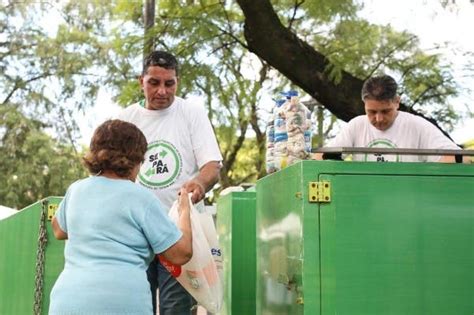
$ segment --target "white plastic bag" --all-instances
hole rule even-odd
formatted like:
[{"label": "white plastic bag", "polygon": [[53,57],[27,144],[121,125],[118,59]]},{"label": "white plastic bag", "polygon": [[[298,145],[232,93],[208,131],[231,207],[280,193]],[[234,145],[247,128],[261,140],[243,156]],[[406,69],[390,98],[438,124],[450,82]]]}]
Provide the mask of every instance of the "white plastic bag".
[{"label": "white plastic bag", "polygon": [[217,270],[219,276],[222,294],[223,294],[223,281],[224,277],[223,272],[223,253],[218,242],[217,233],[212,215],[212,214],[206,211],[204,212],[199,212],[198,214],[200,219],[200,223],[210,248],[211,254],[214,260]]},{"label": "white plastic bag", "polygon": [[[219,272],[211,250],[211,246],[218,249],[220,254],[220,249],[218,246],[216,233],[213,222],[211,222],[213,230],[207,231],[210,227],[205,216],[210,214],[199,214],[190,201],[191,209],[190,213],[192,233],[193,255],[190,261],[184,265],[180,266],[174,265],[168,261],[161,255],[159,257],[161,263],[194,298],[202,306],[212,313],[218,313],[222,305],[223,295],[222,275]],[[169,217],[177,224],[179,216],[178,209],[178,203],[176,200],[169,212]],[[220,263],[220,270],[222,270],[222,255],[219,255]],[[201,224],[203,218],[205,222],[206,233]],[[210,247],[207,236],[211,238],[213,243]],[[213,232],[215,236],[215,242],[214,239]]]}]

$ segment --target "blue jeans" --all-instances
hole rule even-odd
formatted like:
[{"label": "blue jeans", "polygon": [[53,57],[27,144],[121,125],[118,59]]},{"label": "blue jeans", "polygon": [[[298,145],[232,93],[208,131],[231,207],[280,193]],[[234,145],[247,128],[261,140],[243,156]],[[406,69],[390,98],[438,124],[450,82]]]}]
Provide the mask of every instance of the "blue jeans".
[{"label": "blue jeans", "polygon": [[196,305],[196,301],[166,269],[159,261],[154,260],[149,266],[147,273],[148,280],[150,283],[152,294],[152,298],[154,314],[156,314],[157,303],[156,298],[156,291],[159,287],[159,307],[160,315],[193,315],[192,308]]}]

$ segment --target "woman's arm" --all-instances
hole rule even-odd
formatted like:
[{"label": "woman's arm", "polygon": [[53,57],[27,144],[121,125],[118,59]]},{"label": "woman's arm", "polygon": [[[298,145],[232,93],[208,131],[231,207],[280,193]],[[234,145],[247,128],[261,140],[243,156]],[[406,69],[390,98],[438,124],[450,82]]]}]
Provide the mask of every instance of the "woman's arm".
[{"label": "woman's arm", "polygon": [[60,240],[64,240],[68,239],[68,234],[61,229],[56,219],[56,217],[53,217],[52,222],[52,226],[54,235],[56,239]]}]

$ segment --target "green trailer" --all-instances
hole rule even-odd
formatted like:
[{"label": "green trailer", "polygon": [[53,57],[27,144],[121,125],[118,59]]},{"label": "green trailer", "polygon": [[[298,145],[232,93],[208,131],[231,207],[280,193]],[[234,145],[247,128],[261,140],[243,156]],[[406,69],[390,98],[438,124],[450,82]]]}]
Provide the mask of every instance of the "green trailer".
[{"label": "green trailer", "polygon": [[64,241],[59,241],[54,238],[50,221],[61,200],[59,197],[49,197],[25,208],[13,215],[0,221],[0,315],[15,315],[48,314],[49,298],[51,290],[64,265]]},{"label": "green trailer", "polygon": [[428,163],[365,163],[334,161],[303,161],[257,181],[257,314],[303,314],[307,315],[328,314],[431,314],[474,314],[474,169],[471,165]]}]

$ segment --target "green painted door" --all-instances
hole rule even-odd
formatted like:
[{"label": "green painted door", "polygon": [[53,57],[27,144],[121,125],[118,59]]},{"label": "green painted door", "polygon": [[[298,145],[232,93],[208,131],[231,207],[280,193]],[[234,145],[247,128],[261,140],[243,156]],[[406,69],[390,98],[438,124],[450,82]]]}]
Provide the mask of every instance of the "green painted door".
[{"label": "green painted door", "polygon": [[404,175],[394,176],[384,175],[337,174],[319,176],[320,180],[331,181],[333,200],[327,204],[320,204],[321,296],[321,314],[394,314],[474,314],[474,261],[473,224],[474,202],[466,202],[466,196],[474,196],[473,178],[458,176],[419,176]]}]

